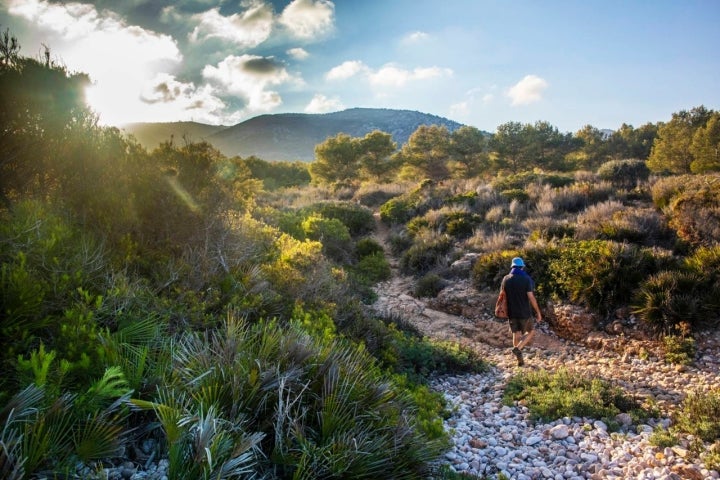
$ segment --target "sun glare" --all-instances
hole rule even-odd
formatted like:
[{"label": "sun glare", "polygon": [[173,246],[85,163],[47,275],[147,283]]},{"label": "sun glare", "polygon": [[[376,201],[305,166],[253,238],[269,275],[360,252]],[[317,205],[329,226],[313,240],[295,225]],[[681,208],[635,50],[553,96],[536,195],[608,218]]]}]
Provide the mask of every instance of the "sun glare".
[{"label": "sun glare", "polygon": [[90,85],[86,90],[86,100],[89,107],[98,115],[100,124],[107,126],[119,126],[126,123],[137,121],[137,108],[122,95],[108,95],[106,91],[96,85]]}]

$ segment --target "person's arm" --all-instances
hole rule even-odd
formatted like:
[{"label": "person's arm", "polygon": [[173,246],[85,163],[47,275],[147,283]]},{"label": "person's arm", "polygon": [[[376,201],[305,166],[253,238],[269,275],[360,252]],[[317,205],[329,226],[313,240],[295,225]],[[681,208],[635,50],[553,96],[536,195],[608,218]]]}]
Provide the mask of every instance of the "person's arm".
[{"label": "person's arm", "polygon": [[527,294],[528,298],[533,309],[535,310],[536,314],[536,318],[538,322],[542,322],[542,315],[536,299],[533,292],[529,291]]}]

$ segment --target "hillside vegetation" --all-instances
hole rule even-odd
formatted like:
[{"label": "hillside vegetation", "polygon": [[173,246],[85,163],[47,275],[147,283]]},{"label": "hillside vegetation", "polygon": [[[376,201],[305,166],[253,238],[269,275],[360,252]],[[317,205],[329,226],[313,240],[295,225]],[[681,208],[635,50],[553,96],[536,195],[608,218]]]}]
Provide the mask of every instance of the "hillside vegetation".
[{"label": "hillside vegetation", "polygon": [[[592,127],[564,135],[547,123],[501,125],[491,139],[472,127],[420,126],[399,149],[386,132],[376,131],[359,138],[341,133],[318,144],[311,165],[226,156],[206,142],[167,141],[150,152],[115,128],[101,127],[82,101],[87,78],[52,63],[20,57],[16,45],[6,42],[0,56],[0,363],[0,478],[15,479],[74,473],[80,464],[98,470],[102,463],[168,458],[171,478],[425,478],[447,446],[442,397],[426,388],[428,374],[484,370],[486,366],[469,350],[424,339],[409,326],[367,314],[364,306],[373,300],[373,285],[391,275],[387,255],[397,255],[402,270],[419,278],[448,276],[450,262],[469,252],[480,254],[471,275],[478,288],[495,288],[512,255],[525,255],[545,301],[576,302],[602,313],[627,305],[657,334],[686,335],[717,320],[720,308],[720,168],[707,145],[718,145],[717,114],[702,107],[677,114],[667,123],[636,128],[624,125],[608,138]],[[372,238],[376,213],[392,230],[390,253]],[[670,147],[675,127],[694,137],[684,150]]]}]

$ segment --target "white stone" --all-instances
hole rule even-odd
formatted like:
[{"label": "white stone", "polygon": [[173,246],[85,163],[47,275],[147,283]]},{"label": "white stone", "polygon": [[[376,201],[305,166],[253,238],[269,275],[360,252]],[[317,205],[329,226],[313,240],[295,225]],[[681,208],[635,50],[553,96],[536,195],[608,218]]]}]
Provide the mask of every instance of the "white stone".
[{"label": "white stone", "polygon": [[567,438],[569,435],[569,431],[568,426],[564,424],[560,424],[550,429],[550,434],[554,440],[561,440]]}]

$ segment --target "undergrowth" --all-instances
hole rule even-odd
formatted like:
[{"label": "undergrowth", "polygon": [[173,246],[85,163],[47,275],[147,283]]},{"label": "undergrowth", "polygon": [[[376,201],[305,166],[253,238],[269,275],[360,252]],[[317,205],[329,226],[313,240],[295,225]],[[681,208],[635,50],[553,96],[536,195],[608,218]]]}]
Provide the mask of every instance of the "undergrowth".
[{"label": "undergrowth", "polygon": [[650,412],[642,407],[640,403],[627,395],[619,388],[602,379],[585,376],[567,369],[561,369],[556,372],[540,371],[523,373],[510,379],[503,396],[503,401],[507,406],[518,402],[523,404],[528,408],[532,418],[543,421],[551,421],[565,417],[584,417],[604,420],[611,428],[616,426],[615,417],[621,413],[629,413],[637,419],[650,417]]}]

